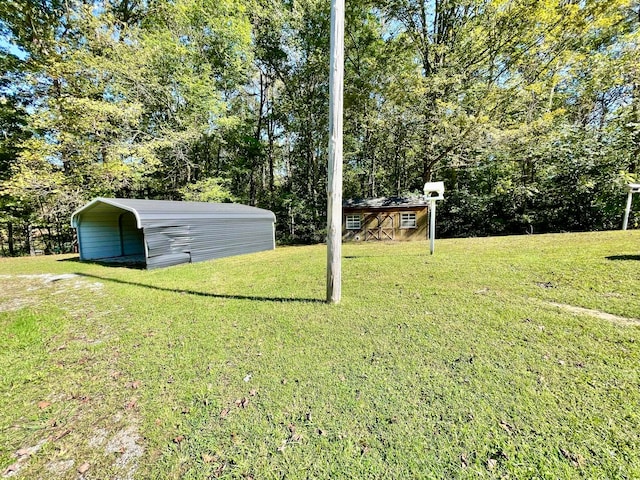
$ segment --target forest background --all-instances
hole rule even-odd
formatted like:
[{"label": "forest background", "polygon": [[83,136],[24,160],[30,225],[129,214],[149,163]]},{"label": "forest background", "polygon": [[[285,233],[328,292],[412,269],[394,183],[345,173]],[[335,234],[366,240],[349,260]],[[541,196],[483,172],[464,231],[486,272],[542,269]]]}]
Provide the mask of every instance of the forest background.
[{"label": "forest background", "polygon": [[[33,252],[36,238],[47,253],[71,249],[70,213],[95,196],[242,202],[275,211],[278,240],[287,243],[325,241],[330,2],[326,0],[5,0],[0,3],[0,249],[3,256]],[[640,158],[640,7],[637,0],[348,0],[346,7],[345,58],[344,197],[417,195],[426,180],[443,180],[447,196],[438,211],[438,236],[492,235],[620,228],[627,182],[637,181]]]}]

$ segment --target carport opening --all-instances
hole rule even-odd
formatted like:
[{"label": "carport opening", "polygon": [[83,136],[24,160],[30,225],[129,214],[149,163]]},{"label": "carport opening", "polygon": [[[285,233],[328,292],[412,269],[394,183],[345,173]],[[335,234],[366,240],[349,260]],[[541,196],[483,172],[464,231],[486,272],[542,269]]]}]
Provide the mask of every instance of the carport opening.
[{"label": "carport opening", "polygon": [[96,261],[100,263],[113,264],[124,266],[146,266],[146,244],[143,229],[137,228],[137,220],[133,212],[105,204],[96,204],[92,208],[80,213],[75,221],[78,235],[80,259],[84,261]]}]

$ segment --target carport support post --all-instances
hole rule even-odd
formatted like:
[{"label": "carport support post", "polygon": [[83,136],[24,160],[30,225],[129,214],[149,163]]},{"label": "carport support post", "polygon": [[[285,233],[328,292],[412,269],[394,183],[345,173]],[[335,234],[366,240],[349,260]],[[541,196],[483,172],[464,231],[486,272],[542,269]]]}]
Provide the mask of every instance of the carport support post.
[{"label": "carport support post", "polygon": [[436,203],[435,199],[431,199],[429,203],[430,203],[429,209],[430,221],[429,231],[430,247],[430,254],[433,255],[435,247],[435,229],[436,207]]},{"label": "carport support post", "polygon": [[622,230],[627,230],[629,217],[632,203],[632,199],[633,191],[630,187],[629,191],[624,215]]},{"label": "carport support post", "polygon": [[342,199],[342,163],[343,143],[342,139],[343,115],[343,81],[344,59],[344,21],[345,7],[344,0],[332,0],[331,5],[330,99],[328,180],[327,195],[327,303],[339,303],[341,296],[341,263]]}]

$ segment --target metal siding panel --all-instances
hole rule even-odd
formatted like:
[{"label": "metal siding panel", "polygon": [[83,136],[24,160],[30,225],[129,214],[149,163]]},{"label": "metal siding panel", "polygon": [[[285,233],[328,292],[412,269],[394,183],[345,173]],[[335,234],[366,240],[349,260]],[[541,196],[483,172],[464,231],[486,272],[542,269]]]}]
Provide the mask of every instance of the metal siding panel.
[{"label": "metal siding panel", "polygon": [[142,230],[137,228],[136,220],[133,214],[127,211],[120,219],[120,223],[122,230],[121,236],[123,253],[125,256],[132,255],[144,255],[144,239]]},{"label": "metal siding panel", "polygon": [[210,259],[244,254],[273,249],[273,223],[269,221],[246,221],[236,220],[234,221],[218,221],[192,227],[193,239],[191,247],[192,262],[202,261]]},{"label": "metal siding panel", "polygon": [[106,215],[101,215],[98,221],[94,221],[90,216],[88,219],[82,218],[79,228],[80,246],[80,255],[83,260],[91,260],[121,255],[121,250],[118,220],[118,214],[112,214],[110,217]]},{"label": "metal siding panel", "polygon": [[180,264],[185,263],[189,263],[191,259],[189,253],[171,253],[152,257],[147,259],[147,268],[149,269],[162,268],[166,267]]},{"label": "metal siding panel", "polygon": [[147,244],[149,257],[173,253],[186,253],[190,252],[190,242],[191,238],[189,226],[170,226],[166,227],[145,228],[145,236]]}]

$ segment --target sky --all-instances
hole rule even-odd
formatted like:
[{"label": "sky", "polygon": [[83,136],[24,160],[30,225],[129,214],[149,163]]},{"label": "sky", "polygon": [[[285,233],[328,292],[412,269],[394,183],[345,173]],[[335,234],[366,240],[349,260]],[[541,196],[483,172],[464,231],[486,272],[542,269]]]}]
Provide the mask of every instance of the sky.
[{"label": "sky", "polygon": [[27,58],[28,54],[10,41],[10,38],[5,34],[0,34],[0,50],[8,53],[14,55],[23,60]]}]

